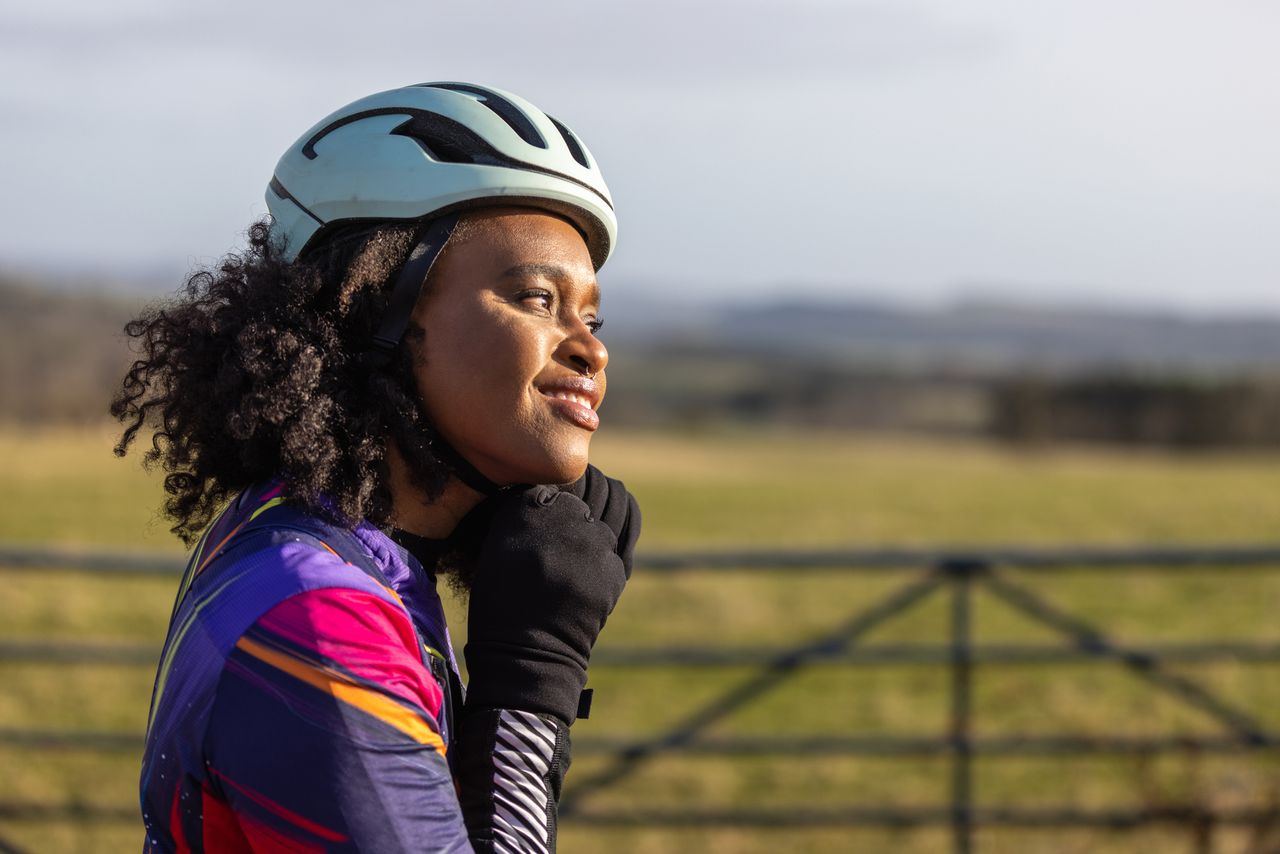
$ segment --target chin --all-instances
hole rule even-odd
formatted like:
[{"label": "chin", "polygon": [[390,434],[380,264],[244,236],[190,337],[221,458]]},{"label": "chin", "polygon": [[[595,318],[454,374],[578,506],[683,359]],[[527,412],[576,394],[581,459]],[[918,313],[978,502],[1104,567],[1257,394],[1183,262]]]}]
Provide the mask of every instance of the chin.
[{"label": "chin", "polygon": [[585,472],[588,462],[588,443],[574,443],[573,447],[539,447],[521,455],[520,459],[493,460],[493,466],[477,466],[488,477],[499,484],[567,484],[578,480]]},{"label": "chin", "polygon": [[586,470],[588,462],[585,453],[580,460],[568,465],[561,467],[554,478],[543,482],[554,484],[567,484],[572,483],[578,480],[582,477]]},{"label": "chin", "polygon": [[543,465],[538,466],[536,470],[529,472],[537,476],[520,481],[541,484],[567,484],[578,480],[585,472],[588,460],[585,450],[581,454],[577,454],[548,458]]}]

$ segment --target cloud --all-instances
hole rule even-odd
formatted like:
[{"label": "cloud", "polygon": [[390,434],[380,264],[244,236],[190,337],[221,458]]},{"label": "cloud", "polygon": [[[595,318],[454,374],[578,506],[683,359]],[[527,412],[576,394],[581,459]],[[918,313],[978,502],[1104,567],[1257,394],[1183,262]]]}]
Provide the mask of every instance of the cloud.
[{"label": "cloud", "polygon": [[682,81],[732,86],[761,80],[878,71],[971,60],[997,48],[993,33],[897,3],[735,2],[657,0],[644,4],[606,4],[553,0],[536,3],[474,4],[371,3],[348,18],[322,13],[314,3],[291,0],[263,4],[235,0],[223,3],[134,3],[104,16],[99,3],[62,4],[62,10],[86,13],[51,15],[31,7],[11,9],[0,17],[0,50],[54,56],[72,72],[92,68],[110,75],[114,63],[142,52],[220,54],[268,67],[294,66],[328,78],[339,78],[360,65],[445,67],[481,62],[503,76],[571,80],[592,89],[600,80],[635,88]]},{"label": "cloud", "polygon": [[[161,259],[219,250],[256,215],[273,159],[307,127],[343,103],[383,88],[434,79],[473,80],[510,89],[551,110],[581,133],[607,170],[625,229],[611,274],[656,281],[674,276],[739,292],[790,278],[837,288],[850,281],[878,281],[904,294],[963,280],[1096,282],[1098,287],[1146,288],[1155,300],[1201,288],[1215,299],[1274,290],[1280,186],[1271,153],[1280,146],[1277,54],[1270,44],[1280,13],[1269,5],[1232,0],[1211,8],[1189,0],[1045,0],[1034,5],[1008,0],[877,0],[791,0],[487,3],[370,2],[338,11],[306,1],[121,0],[106,5],[77,0],[0,7],[0,179],[15,199],[0,222],[0,258],[79,252],[86,258]],[[70,206],[95,227],[68,249],[59,229]]]}]

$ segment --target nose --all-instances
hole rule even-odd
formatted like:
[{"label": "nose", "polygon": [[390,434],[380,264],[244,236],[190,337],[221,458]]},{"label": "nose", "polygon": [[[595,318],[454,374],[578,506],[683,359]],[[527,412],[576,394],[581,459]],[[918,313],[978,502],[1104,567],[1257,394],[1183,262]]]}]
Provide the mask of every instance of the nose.
[{"label": "nose", "polygon": [[609,359],[608,350],[581,319],[575,318],[567,336],[561,343],[557,354],[562,361],[568,364],[577,372],[593,377],[604,371]]}]

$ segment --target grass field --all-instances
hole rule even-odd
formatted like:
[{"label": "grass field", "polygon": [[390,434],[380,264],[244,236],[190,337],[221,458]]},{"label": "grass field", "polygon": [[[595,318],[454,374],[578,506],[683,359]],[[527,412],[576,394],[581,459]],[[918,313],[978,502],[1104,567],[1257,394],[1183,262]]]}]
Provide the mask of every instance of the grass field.
[{"label": "grass field", "polygon": [[[722,433],[684,436],[605,434],[596,445],[594,462],[627,482],[646,511],[642,549],[975,544],[1175,544],[1280,541],[1280,457],[1244,455],[1179,456],[1077,449],[1022,454],[982,445],[784,433]],[[605,632],[601,645],[783,645],[819,635],[907,579],[890,575],[696,573],[635,578]],[[179,551],[154,512],[160,496],[156,479],[109,454],[110,434],[97,430],[27,432],[0,429],[0,541]],[[594,809],[834,807],[857,804],[927,805],[944,802],[948,778],[945,760],[669,757],[653,762],[623,784],[584,799]],[[1275,763],[1230,756],[1128,760],[1085,758],[981,760],[977,767],[978,802],[988,806],[1073,805],[1085,809],[1187,803],[1269,806],[1280,800],[1280,774]],[[1130,641],[1229,639],[1280,642],[1280,578],[1203,571],[1167,576],[1092,571],[1028,580],[1043,596]],[[974,700],[979,735],[1058,732],[1144,735],[1211,732],[1213,722],[1117,670],[1101,665],[982,668]],[[713,729],[715,734],[938,734],[944,727],[946,675],[941,667],[900,666],[865,669],[815,667]],[[171,602],[173,581],[99,577],[73,572],[0,572],[0,639],[52,638],[160,644]],[[2,665],[0,727],[61,727],[140,733],[153,676],[150,667]],[[565,825],[561,851],[944,851],[946,830],[606,829]],[[749,669],[594,668],[597,696],[592,718],[575,726],[577,737],[651,734],[749,675]],[[0,745],[0,801],[106,807],[135,804],[137,756],[42,752]],[[982,831],[980,852],[1194,851],[1186,830],[1151,829],[1111,835],[1080,831]],[[0,813],[0,840],[38,852],[138,850],[138,824],[22,820]],[[1181,669],[1275,728],[1280,726],[1280,668],[1229,663]],[[1048,641],[1052,636],[981,594],[975,601],[976,632],[982,641]],[[874,634],[868,641],[941,641],[946,625],[945,600],[935,597]],[[1218,833],[1219,851],[1249,850],[1248,833]],[[568,781],[587,779],[602,759],[581,754]],[[455,642],[462,643],[466,626],[455,616]]]}]

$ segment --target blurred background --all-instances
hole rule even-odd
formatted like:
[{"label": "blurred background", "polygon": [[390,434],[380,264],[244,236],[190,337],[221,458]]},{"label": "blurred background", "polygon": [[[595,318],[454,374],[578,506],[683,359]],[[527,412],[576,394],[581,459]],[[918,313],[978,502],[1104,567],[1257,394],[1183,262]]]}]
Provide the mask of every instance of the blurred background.
[{"label": "blurred background", "polygon": [[[142,304],[171,295],[186,275],[241,244],[280,152],[332,109],[370,92],[425,80],[469,80],[518,92],[575,128],[604,167],[621,219],[619,248],[602,276],[611,384],[593,460],[636,492],[645,510],[644,561],[600,643],[593,719],[578,724],[561,851],[1280,851],[1280,620],[1280,353],[1279,6],[1260,2],[777,1],[430,5],[382,1],[348,13],[299,2],[53,1],[0,7],[0,670],[0,852],[138,850],[137,753],[182,551],[159,517],[159,478],[113,456],[106,407],[131,357],[120,328]],[[466,637],[455,602],[455,643]]]}]

